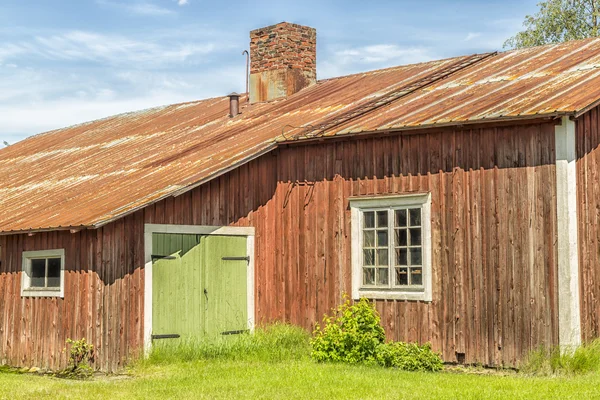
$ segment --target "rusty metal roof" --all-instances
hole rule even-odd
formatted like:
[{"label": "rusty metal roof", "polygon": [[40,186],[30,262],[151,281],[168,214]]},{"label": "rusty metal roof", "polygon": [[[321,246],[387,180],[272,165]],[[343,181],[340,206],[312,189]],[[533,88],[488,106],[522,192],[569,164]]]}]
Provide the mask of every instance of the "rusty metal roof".
[{"label": "rusty metal roof", "polygon": [[324,80],[287,98],[271,102],[242,106],[240,115],[229,119],[229,98],[222,97],[128,113],[37,135],[0,150],[0,232],[26,231],[100,226],[163,198],[184,192],[274,148],[282,141],[306,139],[315,135],[314,127],[358,108],[367,110],[318,133],[325,137],[360,133],[555,115],[579,114],[600,101],[600,38],[501,53],[485,58],[442,79],[428,84],[373,109],[363,105],[443,71],[468,57],[462,57],[391,68]]}]

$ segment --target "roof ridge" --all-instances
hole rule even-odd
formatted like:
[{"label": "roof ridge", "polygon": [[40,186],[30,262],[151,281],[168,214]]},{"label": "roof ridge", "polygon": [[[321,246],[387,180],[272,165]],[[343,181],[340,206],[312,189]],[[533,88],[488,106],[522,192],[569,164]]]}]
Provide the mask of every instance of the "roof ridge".
[{"label": "roof ridge", "polygon": [[317,83],[322,83],[335,80],[349,78],[354,77],[365,74],[378,73],[388,72],[397,69],[417,66],[425,64],[441,63],[456,59],[469,57],[466,55],[459,55],[457,56],[449,57],[441,59],[435,59],[413,63],[403,64],[382,68],[364,71],[354,73],[350,74],[331,77],[317,80]]},{"label": "roof ridge", "polygon": [[[462,71],[487,59],[496,55],[497,51],[488,53],[478,53],[458,58],[458,60],[445,66],[441,66],[425,76],[400,87],[387,92],[365,103],[360,104],[328,119],[316,126],[308,125],[305,127],[313,129],[304,132],[304,137],[318,137],[324,135],[327,130],[347,123],[357,118],[359,118],[410,94],[429,86],[434,83],[452,76],[457,72]],[[295,139],[300,138],[296,134]]]},{"label": "roof ridge", "polygon": [[[455,56],[418,62],[414,63],[402,64],[383,68],[364,71],[321,79],[318,80],[317,83],[322,83],[335,80],[353,77],[365,74],[385,72],[400,68],[416,66],[431,63],[439,63],[454,59],[470,57],[464,54]],[[600,37],[591,37],[593,38],[588,38],[573,40],[562,42],[545,44],[531,47],[509,49],[502,51],[499,50],[495,52],[499,55],[509,53],[537,49],[562,45],[566,43],[582,42],[589,41],[600,40]],[[494,52],[493,50],[488,52],[490,53]]]},{"label": "roof ridge", "polygon": [[[67,126],[46,131],[31,135],[18,142],[23,142],[33,138],[48,134],[55,133],[96,123],[109,120],[115,118],[120,118],[137,114],[141,114],[158,111],[168,108],[173,107],[173,108],[191,104],[200,103],[218,99],[224,99],[228,96],[214,96],[201,99],[175,103],[153,106],[141,109],[124,112],[82,122]],[[245,96],[245,93],[241,94]]]},{"label": "roof ridge", "polygon": [[543,44],[542,45],[532,46],[520,48],[514,48],[498,52],[498,54],[503,54],[531,50],[538,50],[544,48],[549,48],[567,44],[571,44],[579,42],[587,42],[596,41],[600,40],[600,37],[588,37],[590,38],[577,39],[560,42]]}]

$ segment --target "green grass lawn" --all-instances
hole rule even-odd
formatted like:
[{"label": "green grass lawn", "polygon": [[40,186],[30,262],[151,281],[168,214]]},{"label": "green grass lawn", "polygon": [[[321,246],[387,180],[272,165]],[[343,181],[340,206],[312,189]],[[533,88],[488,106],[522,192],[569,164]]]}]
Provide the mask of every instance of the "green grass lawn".
[{"label": "green grass lawn", "polygon": [[544,399],[551,398],[570,399],[587,399],[600,398],[600,375],[596,373],[570,377],[529,377],[517,374],[501,375],[486,375],[444,372],[440,373],[415,373],[377,367],[330,364],[316,364],[309,360],[274,362],[214,359],[160,364],[140,365],[132,369],[129,377],[124,378],[118,377],[97,378],[90,381],[75,381],[28,374],[0,373],[0,399],[177,399],[196,398],[223,399],[417,399]]},{"label": "green grass lawn", "polygon": [[457,373],[456,369],[439,372],[407,372],[375,365],[352,365],[337,363],[317,363],[312,360],[308,333],[300,328],[279,324],[257,329],[253,335],[242,335],[209,341],[166,342],[155,345],[148,359],[138,361],[128,371],[127,375],[99,376],[87,381],[70,380],[32,374],[19,374],[0,367],[0,399],[219,399],[546,399],[550,398],[571,399],[600,399],[600,341],[581,347],[574,355],[540,352],[536,353],[529,370],[536,373],[551,374],[560,371],[560,376],[533,376],[522,373],[473,370]]}]

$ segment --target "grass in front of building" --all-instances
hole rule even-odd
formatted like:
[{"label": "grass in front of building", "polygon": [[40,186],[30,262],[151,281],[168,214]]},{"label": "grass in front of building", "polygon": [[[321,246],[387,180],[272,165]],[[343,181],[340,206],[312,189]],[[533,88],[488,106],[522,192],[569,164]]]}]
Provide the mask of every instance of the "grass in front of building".
[{"label": "grass in front of building", "polygon": [[[600,399],[600,373],[595,365],[597,346],[590,347],[571,361],[557,361],[540,353],[532,360],[530,374],[500,371],[448,368],[441,373],[405,372],[396,369],[373,366],[326,363],[318,364],[311,360],[307,332],[284,324],[259,330],[254,334],[225,339],[217,343],[180,343],[175,346],[157,346],[149,358],[131,367],[126,375],[101,376],[85,381],[69,380],[31,374],[22,374],[0,370],[0,399],[232,399],[476,399],[546,399],[551,398]],[[547,365],[577,365],[581,373],[553,371]],[[538,373],[550,373],[550,376],[533,376]]]},{"label": "grass in front of building", "polygon": [[278,361],[274,362],[213,359],[159,364],[147,364],[136,366],[127,377],[107,377],[89,381],[76,381],[26,374],[0,373],[0,399],[11,399],[203,399],[369,399],[546,399],[551,398],[570,399],[587,399],[600,398],[600,374],[593,374],[565,377],[532,377],[516,374],[477,374],[444,372],[440,373],[423,373],[405,372],[373,366],[357,366],[338,364],[316,364],[309,360]]}]

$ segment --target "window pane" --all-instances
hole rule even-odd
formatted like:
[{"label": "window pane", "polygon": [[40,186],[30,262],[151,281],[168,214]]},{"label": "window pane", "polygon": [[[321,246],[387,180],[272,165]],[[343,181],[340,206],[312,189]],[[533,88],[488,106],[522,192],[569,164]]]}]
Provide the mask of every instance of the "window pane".
[{"label": "window pane", "polygon": [[31,259],[31,276],[30,287],[45,287],[45,269],[46,259]]},{"label": "window pane", "polygon": [[422,253],[421,248],[412,248],[411,250],[410,248],[410,253],[411,265],[421,265],[422,263]]},{"label": "window pane", "polygon": [[377,261],[377,265],[388,265],[388,250],[386,249],[378,249],[377,252],[377,257],[378,257]]},{"label": "window pane", "polygon": [[407,219],[406,210],[395,210],[396,227],[405,227],[406,225]]},{"label": "window pane", "polygon": [[380,247],[387,247],[388,245],[388,234],[387,230],[378,230],[377,233],[377,246]]},{"label": "window pane", "polygon": [[422,285],[422,269],[420,268],[412,268],[411,271],[411,285]]},{"label": "window pane", "polygon": [[363,284],[366,285],[374,285],[375,283],[375,269],[373,268],[363,268]]},{"label": "window pane", "polygon": [[395,230],[396,242],[396,246],[406,246],[407,244],[407,230],[405,229],[397,229]]},{"label": "window pane", "polygon": [[404,266],[408,264],[407,261],[407,249],[396,249],[396,265],[402,265]]},{"label": "window pane", "polygon": [[375,217],[374,215],[375,213],[371,211],[372,212],[364,212],[363,214],[364,228],[373,228],[375,225]]},{"label": "window pane", "polygon": [[396,285],[408,285],[408,277],[407,268],[396,268]]},{"label": "window pane", "polygon": [[365,230],[364,232],[363,230],[363,247],[375,247],[375,231],[371,230],[369,231]]},{"label": "window pane", "polygon": [[388,225],[388,214],[387,210],[383,210],[385,211],[377,211],[377,227],[387,227]]},{"label": "window pane", "polygon": [[378,271],[377,284],[380,285],[388,285],[389,280],[388,279],[388,268],[379,268]]},{"label": "window pane", "polygon": [[417,245],[421,245],[421,229],[419,228],[414,228],[410,229],[410,245],[414,246]]},{"label": "window pane", "polygon": [[421,224],[421,209],[411,209],[409,210],[410,222],[410,226],[420,226]]},{"label": "window pane", "polygon": [[48,272],[47,287],[60,287],[60,280],[61,262],[61,258],[53,258],[48,260]]},{"label": "window pane", "polygon": [[371,249],[364,249],[363,252],[363,265],[370,266],[376,265],[375,264],[375,250]]}]

